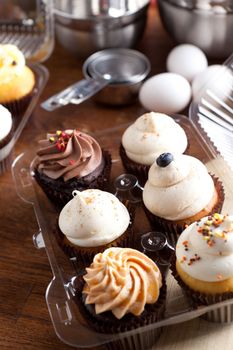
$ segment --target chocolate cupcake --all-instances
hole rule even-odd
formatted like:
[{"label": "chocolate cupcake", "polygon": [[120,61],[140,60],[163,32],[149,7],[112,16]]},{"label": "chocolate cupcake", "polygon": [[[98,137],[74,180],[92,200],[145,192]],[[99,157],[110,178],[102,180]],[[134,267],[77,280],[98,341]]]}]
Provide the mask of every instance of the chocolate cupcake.
[{"label": "chocolate cupcake", "polygon": [[87,265],[92,261],[94,255],[105,250],[106,248],[114,246],[130,246],[133,242],[133,236],[132,225],[130,215],[126,207],[111,193],[95,189],[89,189],[81,192],[77,191],[73,192],[74,198],[66,204],[59,216],[57,229],[55,231],[60,245],[67,255],[72,258],[76,256],[78,264]]},{"label": "chocolate cupcake", "polygon": [[180,233],[184,230],[186,226],[206,216],[216,212],[220,212],[224,201],[224,192],[222,184],[216,177],[209,175],[206,167],[199,159],[186,155],[176,155],[174,156],[170,153],[164,153],[159,156],[154,164],[150,167],[148,180],[145,185],[143,192],[143,200],[146,213],[154,229],[159,229],[166,233],[171,242],[175,245]]},{"label": "chocolate cupcake", "polygon": [[[127,331],[159,321],[163,318],[165,310],[166,290],[166,286],[162,279],[161,274],[158,267],[152,260],[142,253],[134,249],[128,248],[110,248],[101,253],[97,254],[94,258],[93,263],[86,270],[86,274],[77,278],[75,284],[77,292],[75,298],[82,314],[89,326],[101,333],[121,333]],[[139,335],[135,334],[120,339],[121,344],[118,343],[115,348],[121,345],[132,343],[134,344],[134,349],[143,349],[142,344],[146,343],[152,345],[156,340],[155,333],[160,330],[154,329]]]},{"label": "chocolate cupcake", "polygon": [[68,201],[72,199],[72,191],[75,190],[81,191],[89,188],[106,189],[108,185],[111,171],[111,156],[109,152],[102,149],[96,140],[90,136],[78,130],[67,130],[65,131],[57,131],[56,133],[47,135],[47,139],[39,141],[40,148],[37,153],[37,156],[33,162],[34,174],[37,181],[47,195],[54,204],[59,207],[63,207]]},{"label": "chocolate cupcake", "polygon": [[26,66],[25,62],[25,58],[23,54],[15,45],[7,44],[2,44],[0,47],[0,103],[7,107],[10,111],[14,117],[19,118],[23,113],[26,109],[30,101],[32,96],[35,83],[35,76],[33,72],[30,68]]},{"label": "chocolate cupcake", "polygon": [[144,185],[148,177],[148,172],[150,167],[154,162],[158,155],[164,152],[172,151],[179,154],[185,152],[188,143],[185,131],[170,117],[164,114],[152,112],[144,114],[140,117],[131,125],[126,129],[122,137],[122,143],[120,147],[120,154],[122,162],[127,172],[134,174],[138,179],[141,185]]},{"label": "chocolate cupcake", "polygon": [[0,174],[1,174],[10,167],[11,161],[11,154],[13,138],[13,123],[11,114],[6,108],[1,105],[0,106]]},{"label": "chocolate cupcake", "polygon": [[[172,271],[175,278],[192,304],[197,306],[204,305],[209,305],[233,298],[233,216],[217,214],[218,213],[203,218],[199,221],[192,224],[183,231],[178,240],[176,247],[176,257],[172,264]],[[218,322],[233,322],[233,305],[227,305],[210,312],[206,315],[207,319]]]}]

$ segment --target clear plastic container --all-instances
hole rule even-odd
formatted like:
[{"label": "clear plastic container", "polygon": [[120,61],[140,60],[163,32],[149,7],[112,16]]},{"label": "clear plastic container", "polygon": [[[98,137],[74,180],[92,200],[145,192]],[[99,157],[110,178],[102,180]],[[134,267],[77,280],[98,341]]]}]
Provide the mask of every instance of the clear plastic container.
[{"label": "clear plastic container", "polygon": [[[38,223],[38,232],[32,237],[37,248],[45,248],[47,253],[53,274],[53,278],[47,287],[46,296],[47,305],[56,334],[64,342],[77,348],[85,348],[97,346],[103,344],[109,349],[146,349],[155,341],[162,327],[186,321],[204,315],[213,321],[224,322],[233,322],[233,299],[221,302],[217,304],[195,308],[189,305],[177,283],[168,270],[166,273],[167,291],[166,312],[164,319],[156,323],[127,332],[119,334],[99,334],[87,326],[74,300],[74,292],[73,283],[76,277],[81,271],[76,260],[68,258],[59,247],[53,234],[53,229],[56,223],[58,213],[37,184],[33,176],[33,171],[30,166],[38,145],[32,146],[30,153],[21,154],[13,163],[12,172],[18,194],[22,199],[33,206]],[[223,208],[223,212],[232,212],[233,194],[233,175],[221,156],[217,153],[210,141],[201,131],[197,125],[184,116],[176,116],[175,119],[185,130],[189,139],[193,139],[188,153],[202,160],[210,171],[220,178],[224,186],[226,197]],[[93,135],[103,147],[108,149],[112,154],[113,161],[112,182],[112,190],[115,194],[113,185],[116,179],[123,171],[118,151],[122,134],[127,125],[123,124],[114,128],[100,131]],[[138,237],[140,243],[140,234],[150,232],[150,227],[137,200],[137,209],[135,221],[135,232],[140,233]],[[143,247],[139,247],[143,251],[145,245],[143,241]]]},{"label": "clear plastic container", "polygon": [[[0,151],[4,156],[0,163],[0,175],[10,167],[12,159],[11,155],[15,144],[35,107],[48,79],[48,70],[43,66],[39,64],[49,57],[54,47],[54,28],[52,0],[35,0],[31,1],[21,0],[14,0],[10,1],[5,1],[0,7],[0,44],[14,44],[22,51],[26,59],[27,64],[35,74],[36,80],[29,103],[23,113],[17,118],[13,115],[13,119],[14,133],[12,139]],[[14,106],[12,105],[13,109],[17,110],[18,106],[16,101]]]},{"label": "clear plastic container", "polygon": [[11,0],[9,1],[4,1],[0,8],[0,44],[15,44],[24,54],[28,62],[36,62],[36,63],[44,61],[50,56],[54,46],[54,32],[53,9],[53,0]]}]

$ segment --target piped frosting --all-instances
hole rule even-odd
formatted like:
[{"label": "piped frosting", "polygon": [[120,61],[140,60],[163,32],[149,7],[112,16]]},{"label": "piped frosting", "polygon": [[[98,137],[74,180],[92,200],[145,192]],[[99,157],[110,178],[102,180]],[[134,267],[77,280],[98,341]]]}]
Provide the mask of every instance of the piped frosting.
[{"label": "piped frosting", "polygon": [[106,311],[111,311],[116,318],[121,319],[126,313],[131,313],[137,316],[143,312],[146,304],[153,304],[158,300],[161,284],[161,274],[157,266],[152,260],[142,253],[136,250],[129,248],[110,248],[101,253],[97,254],[94,258],[93,262],[90,267],[86,269],[87,273],[84,277],[85,283],[83,292],[86,296],[85,304],[95,304],[95,310],[96,314],[102,313]]},{"label": "piped frosting", "polygon": [[127,208],[111,193],[95,189],[89,189],[81,192],[77,191],[74,191],[74,198],[68,202],[62,210],[59,217],[59,226],[61,230],[70,242],[81,247],[97,247],[112,242],[124,233],[128,228],[130,221],[130,217]]},{"label": "piped frosting", "polygon": [[161,167],[155,162],[150,168],[148,176],[148,180],[145,185],[143,193],[143,201],[148,210],[155,215],[173,221],[185,219],[190,217],[196,214],[205,208],[211,201],[215,192],[214,183],[204,164],[196,158],[186,155],[174,155],[174,160],[169,163],[166,167]]},{"label": "piped frosting", "polygon": [[233,276],[233,215],[224,215],[215,213],[214,215],[202,218],[200,221],[194,223],[187,227],[179,237],[176,248],[176,255],[181,268],[189,275],[194,278],[202,281],[211,282],[216,282],[225,280]]},{"label": "piped frosting", "polygon": [[63,131],[57,131],[56,133],[47,135],[47,139],[39,141],[40,148],[37,153],[36,163],[38,163],[38,170],[53,179],[63,177],[64,181],[74,178],[80,178],[90,174],[97,169],[103,164],[103,157],[101,148],[97,141],[91,136],[77,130],[67,130]]},{"label": "piped frosting", "polygon": [[169,151],[176,153],[183,153],[187,147],[187,138],[183,129],[169,116],[161,113],[150,112],[145,114],[140,117],[131,125],[126,129],[122,137],[122,144],[128,157],[139,164],[150,165],[154,162],[158,154]]}]

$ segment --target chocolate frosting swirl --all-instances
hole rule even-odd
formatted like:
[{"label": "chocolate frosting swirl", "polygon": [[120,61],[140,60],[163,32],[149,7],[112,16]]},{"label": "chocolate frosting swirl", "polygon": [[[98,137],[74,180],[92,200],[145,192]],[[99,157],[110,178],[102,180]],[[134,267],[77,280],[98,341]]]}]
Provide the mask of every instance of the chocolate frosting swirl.
[{"label": "chocolate frosting swirl", "polygon": [[100,146],[95,139],[88,135],[77,130],[67,130],[63,132],[58,131],[54,134],[48,134],[46,140],[39,141],[40,147],[39,151],[37,153],[38,170],[42,172],[49,177],[53,179],[57,179],[63,177],[64,181],[74,178],[80,178],[90,174],[100,166],[103,159],[102,155],[102,151]]}]

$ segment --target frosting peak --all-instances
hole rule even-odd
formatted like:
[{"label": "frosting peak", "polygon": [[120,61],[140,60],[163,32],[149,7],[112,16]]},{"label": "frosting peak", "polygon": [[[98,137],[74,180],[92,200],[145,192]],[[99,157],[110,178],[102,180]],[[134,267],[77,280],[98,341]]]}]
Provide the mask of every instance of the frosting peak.
[{"label": "frosting peak", "polygon": [[74,198],[65,205],[60,214],[59,219],[59,226],[62,232],[66,235],[68,240],[77,245],[83,247],[97,247],[112,242],[126,231],[130,222],[130,217],[127,208],[111,193],[95,189],[89,189],[81,192],[77,191],[73,191]]},{"label": "frosting peak", "polygon": [[187,138],[183,129],[170,117],[164,114],[152,112],[144,114],[140,117],[131,125],[126,129],[122,137],[122,144],[128,157],[135,162],[146,165],[151,165],[155,160],[157,155],[161,153],[173,150],[174,153],[183,153],[187,147]]},{"label": "frosting peak", "polygon": [[67,130],[65,131],[58,131],[53,134],[48,134],[46,140],[41,140],[39,143],[41,147],[37,153],[38,157],[37,161],[38,163],[38,170],[41,171],[50,178],[56,179],[62,176],[65,182],[72,178],[79,178],[88,175],[100,167],[103,161],[102,151],[96,140],[90,136],[77,130]]},{"label": "frosting peak", "polygon": [[211,201],[215,193],[214,183],[205,166],[202,162],[195,158],[187,155],[175,155],[173,160],[167,167],[161,167],[155,162],[150,168],[148,176],[148,180],[145,185],[143,193],[143,201],[148,210],[155,215],[170,220],[179,220],[186,219],[196,214],[205,208]]},{"label": "frosting peak", "polygon": [[199,221],[188,226],[181,235],[178,240],[176,250],[176,255],[182,269],[192,277],[202,281],[215,282],[223,280],[232,277],[233,273],[233,216],[223,215],[217,213],[212,216],[204,217]]},{"label": "frosting peak", "polygon": [[127,313],[131,313],[137,316],[143,312],[146,304],[151,304],[156,302],[159,296],[159,290],[161,286],[161,274],[157,266],[152,260],[142,253],[136,250],[129,248],[110,248],[101,253],[97,254],[94,258],[93,262],[90,267],[86,269],[87,273],[84,277],[86,283],[82,292],[86,295],[86,304],[95,304],[95,310],[97,314],[107,311],[111,311],[117,319],[121,319]]}]

